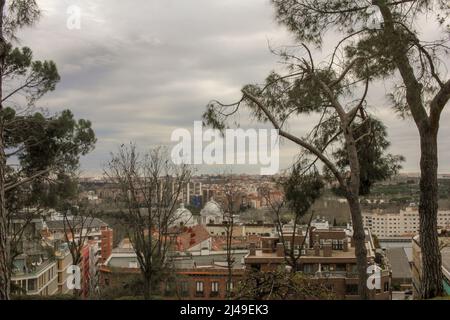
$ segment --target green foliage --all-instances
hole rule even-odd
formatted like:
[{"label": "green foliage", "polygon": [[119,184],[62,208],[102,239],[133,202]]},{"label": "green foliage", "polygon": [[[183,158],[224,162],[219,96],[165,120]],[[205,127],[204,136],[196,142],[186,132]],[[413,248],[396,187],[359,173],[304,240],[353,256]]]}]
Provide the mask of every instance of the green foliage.
[{"label": "green foliage", "polygon": [[69,201],[75,201],[78,195],[78,179],[70,174],[59,172],[56,176],[54,183],[48,183],[42,179],[37,179],[32,182],[32,191],[29,198],[30,204],[38,204],[44,207],[59,209]]},{"label": "green foliage", "polygon": [[60,79],[56,65],[53,61],[33,61],[31,49],[27,47],[17,48],[13,48],[11,44],[6,44],[5,68],[3,75],[3,81],[10,81],[16,84],[16,87],[8,91],[4,91],[3,98],[6,102],[11,97],[19,92],[27,98],[29,104],[32,104],[48,92],[54,90],[56,85]]},{"label": "green foliage", "polygon": [[[46,93],[53,90],[60,79],[56,65],[51,61],[34,61],[31,49],[27,47],[13,48],[11,44],[7,44],[2,82],[17,86],[3,93],[3,108],[0,115],[4,125],[4,145],[7,158],[12,157],[17,160],[20,166],[8,167],[6,179],[7,185],[12,185],[40,173],[39,177],[16,190],[11,190],[7,193],[11,209],[17,210],[23,206],[37,205],[54,206],[62,199],[74,196],[73,175],[79,164],[79,158],[93,149],[96,139],[90,121],[82,119],[76,120],[70,110],[65,110],[60,113],[50,116],[31,107],[36,101]],[[27,99],[28,106],[17,111],[9,105],[9,100],[19,94]],[[28,1],[14,1],[14,7],[17,14],[27,14],[26,9],[21,7]],[[56,176],[58,182],[49,184],[47,180],[52,175]],[[27,23],[25,17],[18,17],[16,23]]]},{"label": "green foliage", "polygon": [[17,48],[12,49],[11,44],[8,44],[6,57],[5,58],[5,68],[3,71],[3,77],[21,76],[25,75],[32,62],[32,53],[31,49],[27,47]]},{"label": "green foliage", "polygon": [[323,34],[336,25],[342,30],[347,33],[353,33],[358,26],[364,25],[370,20],[370,15],[367,9],[370,5],[367,1],[341,0],[328,0],[324,1],[310,0],[303,1],[293,0],[272,0],[276,10],[276,17],[278,22],[284,25],[298,37],[299,41],[313,43],[319,46],[322,44]]},{"label": "green foliage", "polygon": [[61,114],[51,117],[46,117],[41,113],[38,112],[27,116],[15,116],[8,122],[5,137],[7,149],[11,150],[16,153],[24,172],[28,174],[51,167],[57,168],[62,171],[73,170],[77,168],[80,155],[84,155],[92,150],[96,140],[94,132],[89,121],[83,119],[75,120],[71,111],[65,110]]},{"label": "green foliage", "polygon": [[[386,151],[391,144],[387,139],[386,127],[378,120],[371,117],[367,117],[360,124],[353,124],[358,153],[358,157],[360,166],[360,195],[368,195],[374,183],[385,180],[397,174],[401,167],[401,162],[404,161],[404,157],[398,155],[386,154]],[[346,150],[342,147],[333,153],[335,159],[338,167],[343,171],[348,170],[349,163]],[[340,189],[336,189],[335,192],[341,195]]]},{"label": "green foliage", "polygon": [[352,43],[346,46],[345,49],[346,56],[351,59],[359,58],[355,66],[355,70],[358,76],[373,78],[391,76],[394,72],[396,67],[393,61],[389,57],[391,53],[388,44],[393,41],[389,36],[384,33],[377,31],[371,31],[366,31],[366,36],[360,38],[356,43]]},{"label": "green foliage", "polygon": [[15,33],[20,29],[26,26],[31,26],[39,19],[40,15],[40,11],[38,6],[36,0],[9,0],[11,1],[6,1],[7,7],[6,13],[3,13],[3,30],[5,35],[11,40],[15,40]]},{"label": "green foliage", "polygon": [[294,212],[296,216],[300,218],[305,215],[317,199],[321,196],[324,184],[319,174],[316,170],[310,170],[310,172],[305,172],[304,164],[299,163],[294,166],[290,175],[282,184],[284,191],[285,197],[289,206]]},{"label": "green foliage", "polygon": [[[280,122],[284,121],[291,115],[307,114],[321,112],[331,105],[328,97],[324,92],[320,85],[319,81],[329,84],[334,81],[337,77],[336,73],[330,69],[315,69],[314,73],[314,77],[301,70],[295,69],[295,63],[286,59],[286,63],[291,64],[288,68],[294,68],[293,74],[298,73],[298,77],[290,76],[282,76],[272,71],[265,81],[264,86],[250,85],[244,86],[243,91],[248,92],[257,97]],[[267,117],[255,103],[246,99],[245,101],[252,111],[255,117],[259,121],[268,121]],[[345,94],[346,90],[341,82],[332,87],[333,93],[337,95]],[[281,53],[282,57],[285,54]]]}]

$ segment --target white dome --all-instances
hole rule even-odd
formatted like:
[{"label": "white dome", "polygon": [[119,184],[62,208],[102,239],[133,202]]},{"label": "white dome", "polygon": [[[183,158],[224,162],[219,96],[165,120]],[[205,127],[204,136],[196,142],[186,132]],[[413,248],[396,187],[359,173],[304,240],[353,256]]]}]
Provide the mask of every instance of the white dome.
[{"label": "white dome", "polygon": [[218,216],[222,217],[223,215],[222,210],[220,206],[217,202],[212,199],[210,201],[205,204],[204,208],[200,211],[201,216]]},{"label": "white dome", "polygon": [[178,209],[174,212],[174,220],[172,224],[172,225],[177,226],[183,225],[186,226],[191,226],[196,225],[196,223],[195,219],[192,214],[189,210],[185,208],[184,204],[182,203]]}]

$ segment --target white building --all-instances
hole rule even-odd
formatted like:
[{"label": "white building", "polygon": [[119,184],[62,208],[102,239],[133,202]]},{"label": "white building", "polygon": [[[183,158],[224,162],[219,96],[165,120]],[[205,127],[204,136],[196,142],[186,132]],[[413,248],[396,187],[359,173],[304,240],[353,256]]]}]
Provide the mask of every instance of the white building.
[{"label": "white building", "polygon": [[179,208],[174,212],[174,221],[170,224],[173,226],[183,226],[190,227],[194,226],[198,224],[197,217],[194,216],[191,212],[191,211],[186,208],[185,209],[184,203],[181,203]]},{"label": "white building", "polygon": [[202,225],[211,224],[219,224],[223,222],[223,212],[219,204],[213,199],[210,200],[210,201],[206,203],[204,207],[201,211],[200,213],[201,219],[201,223]]},{"label": "white building", "polygon": [[[364,226],[372,231],[372,233],[379,237],[387,237],[409,235],[413,235],[418,233],[420,224],[418,211],[416,208],[408,207],[404,210],[402,210],[398,213],[387,213],[382,211],[368,212],[362,212]],[[450,211],[438,211],[438,226],[442,228],[450,228]]]},{"label": "white building", "polygon": [[312,221],[311,222],[311,227],[315,227],[316,229],[327,230],[329,229],[329,222],[324,218],[322,218],[319,216]]}]

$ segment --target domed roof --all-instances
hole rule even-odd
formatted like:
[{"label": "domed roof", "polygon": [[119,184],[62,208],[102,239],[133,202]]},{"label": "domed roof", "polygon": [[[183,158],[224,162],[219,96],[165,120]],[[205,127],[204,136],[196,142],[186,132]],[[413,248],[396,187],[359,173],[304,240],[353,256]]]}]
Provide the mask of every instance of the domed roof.
[{"label": "domed roof", "polygon": [[201,209],[200,215],[203,216],[221,216],[223,215],[222,210],[220,206],[217,202],[212,199],[211,200],[207,202],[202,210]]},{"label": "domed roof", "polygon": [[179,208],[174,212],[174,220],[173,225],[178,225],[182,224],[186,226],[195,224],[194,218],[193,217],[191,211],[186,208],[185,207],[183,203],[181,203]]}]

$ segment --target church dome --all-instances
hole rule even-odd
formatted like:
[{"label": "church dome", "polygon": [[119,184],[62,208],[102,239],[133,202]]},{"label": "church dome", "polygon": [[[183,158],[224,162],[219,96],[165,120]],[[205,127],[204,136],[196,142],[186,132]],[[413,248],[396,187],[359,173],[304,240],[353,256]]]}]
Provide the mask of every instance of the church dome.
[{"label": "church dome", "polygon": [[196,225],[196,220],[193,216],[191,212],[191,211],[186,208],[185,207],[183,203],[182,203],[178,209],[174,212],[174,218],[173,225],[176,226],[181,226],[179,225],[187,226],[191,226]]},{"label": "church dome", "polygon": [[207,202],[202,210],[201,209],[200,215],[203,216],[221,216],[223,215],[222,210],[220,206],[217,202],[212,199],[211,200]]}]

